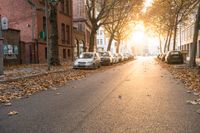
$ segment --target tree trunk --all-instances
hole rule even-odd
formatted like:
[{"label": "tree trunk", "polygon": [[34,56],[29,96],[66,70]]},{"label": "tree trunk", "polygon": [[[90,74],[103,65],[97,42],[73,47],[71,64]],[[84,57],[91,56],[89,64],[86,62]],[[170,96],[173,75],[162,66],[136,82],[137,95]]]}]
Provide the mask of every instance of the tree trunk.
[{"label": "tree trunk", "polygon": [[167,45],[169,40],[170,28],[167,33],[167,35],[164,47],[164,54],[166,51]]},{"label": "tree trunk", "polygon": [[121,41],[122,40],[118,39],[117,44],[116,53],[119,53],[120,45]]},{"label": "tree trunk", "polygon": [[162,44],[161,35],[159,33],[159,39],[160,43],[159,41],[160,49],[160,53],[162,53]]},{"label": "tree trunk", "polygon": [[57,17],[57,5],[53,6],[54,5],[51,5],[50,16],[51,32],[51,37],[50,35],[51,41],[51,55],[50,64],[53,65],[60,65],[59,55],[58,48],[58,32]]},{"label": "tree trunk", "polygon": [[96,44],[95,43],[96,35],[96,31],[94,27],[93,26],[92,31],[90,35],[90,41],[89,48],[89,52],[94,52],[94,49]]},{"label": "tree trunk", "polygon": [[199,33],[199,29],[200,17],[200,2],[199,5],[198,10],[195,23],[194,28],[194,34],[193,39],[192,48],[190,52],[190,59],[189,63],[190,67],[195,67],[196,65],[196,60],[197,46],[197,42]]},{"label": "tree trunk", "polygon": [[173,41],[174,39],[173,44],[173,49],[174,51],[176,47],[176,43],[177,33],[177,29],[178,21],[177,23],[178,19],[178,15],[176,15],[176,18],[174,28],[174,36]]},{"label": "tree trunk", "polygon": [[112,42],[114,38],[114,34],[111,34],[110,38],[109,39],[108,48],[107,46],[107,51],[110,51],[111,49]]},{"label": "tree trunk", "polygon": [[173,34],[172,29],[170,29],[170,33],[168,42],[167,47],[167,51],[171,50],[170,49],[171,42],[172,32]]}]

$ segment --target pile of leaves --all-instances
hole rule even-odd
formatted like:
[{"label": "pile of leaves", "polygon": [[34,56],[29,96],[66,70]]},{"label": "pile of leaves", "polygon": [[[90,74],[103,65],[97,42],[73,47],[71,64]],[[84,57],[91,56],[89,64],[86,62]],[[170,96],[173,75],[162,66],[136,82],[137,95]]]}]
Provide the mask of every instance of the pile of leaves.
[{"label": "pile of leaves", "polygon": [[186,65],[188,64],[176,65],[170,65],[163,62],[157,59],[157,61],[162,67],[167,69],[167,70],[171,72],[174,77],[181,80],[185,85],[186,86],[190,89],[189,90],[194,92],[194,94],[199,95],[200,95],[200,76],[198,71],[200,71],[196,68],[190,68]]},{"label": "pile of leaves", "polygon": [[13,99],[20,99],[23,97],[28,97],[35,93],[40,91],[44,91],[49,89],[53,89],[58,86],[62,86],[66,84],[69,80],[77,80],[82,78],[86,76],[87,73],[85,71],[69,69],[68,70],[56,72],[50,72],[36,76],[31,77],[18,80],[11,82],[0,83],[0,104],[3,103],[8,103]]}]

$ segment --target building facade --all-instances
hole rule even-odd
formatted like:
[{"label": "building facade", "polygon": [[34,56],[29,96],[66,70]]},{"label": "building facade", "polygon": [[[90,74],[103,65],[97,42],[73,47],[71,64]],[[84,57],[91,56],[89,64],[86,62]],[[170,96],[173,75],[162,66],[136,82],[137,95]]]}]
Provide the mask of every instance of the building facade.
[{"label": "building facade", "polygon": [[97,43],[97,50],[98,52],[102,52],[107,50],[106,39],[105,35],[104,30],[101,26],[97,32],[97,37],[96,35],[97,39],[96,41]]},{"label": "building facade", "polygon": [[[197,10],[196,8],[196,11],[189,15],[188,20],[183,24],[179,24],[178,27],[177,42],[178,45],[177,48],[178,49],[185,52],[187,56],[186,59],[187,60],[191,59],[190,58],[190,54],[192,47],[194,32],[194,26],[196,18]],[[197,52],[196,57],[199,58],[200,58],[200,32],[199,34],[197,44]]]},{"label": "building facade", "polygon": [[[189,60],[190,53],[192,48],[193,39],[194,31],[194,21],[191,21],[193,22],[186,25],[179,25],[179,30],[177,39],[179,40],[177,40],[178,44],[178,49],[186,52],[187,54],[187,60]],[[199,58],[200,56],[200,34],[199,34],[197,46],[197,58]]]},{"label": "building facade", "polygon": [[[26,55],[26,59],[25,59],[21,62],[27,64],[32,63],[45,63],[47,59],[47,54],[46,39],[41,37],[41,35],[45,33],[46,29],[46,19],[45,14],[43,10],[37,10],[32,6],[25,0],[0,0],[0,14],[3,16],[7,17],[9,21],[9,28],[15,29],[20,31],[20,40],[21,44],[24,48]],[[72,0],[62,0],[58,5],[57,19],[58,23],[58,34],[59,38],[58,42],[59,50],[59,57],[61,61],[61,62],[70,61],[72,60],[73,56],[73,24],[72,20],[73,16],[72,5]],[[45,6],[44,0],[33,0],[34,3],[39,7],[44,8]],[[49,34],[51,30],[49,25],[48,32],[49,30]]]},{"label": "building facade", "polygon": [[84,40],[79,41],[79,43],[77,47],[82,51],[87,51],[89,50],[89,46],[91,30],[92,26],[88,18],[86,8],[86,1],[84,0],[73,0],[73,25],[77,30],[79,32],[83,32],[84,34]]}]

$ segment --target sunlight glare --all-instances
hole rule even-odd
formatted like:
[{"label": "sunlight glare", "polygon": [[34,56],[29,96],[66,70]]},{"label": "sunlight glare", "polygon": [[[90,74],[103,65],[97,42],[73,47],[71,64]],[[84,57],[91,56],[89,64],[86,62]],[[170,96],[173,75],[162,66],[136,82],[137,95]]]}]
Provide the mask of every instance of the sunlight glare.
[{"label": "sunlight glare", "polygon": [[142,44],[144,41],[145,37],[145,33],[141,31],[135,31],[137,32],[133,32],[132,35],[132,39],[134,43],[138,44]]},{"label": "sunlight glare", "polygon": [[153,2],[153,0],[146,0],[144,6],[143,12],[146,12],[147,8],[151,6]]}]

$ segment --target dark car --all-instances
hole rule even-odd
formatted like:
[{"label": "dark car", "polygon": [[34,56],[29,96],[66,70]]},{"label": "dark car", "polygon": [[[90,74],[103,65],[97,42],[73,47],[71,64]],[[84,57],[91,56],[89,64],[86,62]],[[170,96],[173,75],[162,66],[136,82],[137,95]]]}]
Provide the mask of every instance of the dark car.
[{"label": "dark car", "polygon": [[183,56],[181,52],[179,51],[170,51],[166,54],[165,61],[165,62],[169,64],[174,63],[179,63],[183,64]]},{"label": "dark car", "polygon": [[109,65],[113,64],[113,58],[111,52],[107,51],[109,52],[99,52],[99,53],[101,60],[101,65]]}]

